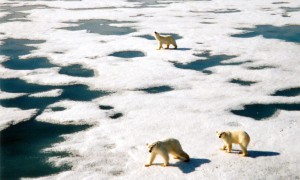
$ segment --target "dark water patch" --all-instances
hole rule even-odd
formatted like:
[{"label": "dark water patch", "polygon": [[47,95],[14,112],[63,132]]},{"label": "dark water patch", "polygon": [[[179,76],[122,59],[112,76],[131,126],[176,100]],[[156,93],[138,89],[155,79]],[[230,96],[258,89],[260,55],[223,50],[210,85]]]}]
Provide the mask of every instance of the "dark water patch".
[{"label": "dark water patch", "polygon": [[300,7],[279,7],[284,10],[286,11],[284,12],[299,12],[300,11]]},{"label": "dark water patch", "polygon": [[214,22],[199,22],[202,24],[217,24]]},{"label": "dark water patch", "polygon": [[208,13],[221,14],[236,13],[240,12],[242,11],[238,9],[234,9],[228,8],[230,9],[218,9],[210,11],[193,11],[193,10],[189,12],[196,13]]},{"label": "dark water patch", "polygon": [[91,19],[89,20],[82,20],[75,22],[67,22],[65,23],[71,24],[75,24],[75,26],[74,26],[63,28],[61,29],[64,29],[72,31],[87,30],[88,33],[94,33],[104,35],[123,35],[128,34],[134,32],[136,32],[136,30],[131,27],[119,27],[111,25],[114,24],[134,23],[131,21],[116,21],[101,19]]},{"label": "dark water patch", "polygon": [[[175,40],[182,39],[182,36],[179,35],[174,33],[160,33],[160,35],[164,36],[168,36],[168,35],[172,36]],[[147,34],[145,35],[139,35],[135,37],[139,37],[144,38],[150,40],[155,40],[154,33],[153,35]]]},{"label": "dark water patch", "polygon": [[274,2],[271,4],[289,4],[289,2]]},{"label": "dark water patch", "polygon": [[202,73],[209,75],[211,75],[213,72],[209,70],[203,70]]},{"label": "dark water patch", "polygon": [[27,19],[27,16],[30,14],[23,11],[27,11],[35,9],[42,9],[49,8],[49,7],[41,5],[37,5],[21,6],[10,6],[4,5],[6,6],[0,6],[0,12],[8,12],[9,14],[5,16],[0,18],[0,24],[2,23],[9,22],[13,22],[20,21],[22,22],[31,21]]},{"label": "dark water patch", "polygon": [[144,57],[145,55],[143,52],[139,51],[118,51],[120,52],[115,52],[111,54],[108,55],[111,56],[123,58],[133,58],[140,57]]},{"label": "dark water patch", "polygon": [[20,70],[31,70],[41,68],[47,68],[56,67],[55,65],[51,64],[47,58],[41,57],[36,57],[38,58],[34,58],[24,59],[24,60],[16,58],[17,59],[11,59],[2,63],[3,66],[9,69]]},{"label": "dark water patch", "polygon": [[109,110],[114,109],[114,107],[106,105],[99,105],[99,108],[103,110]]},{"label": "dark water patch", "polygon": [[154,36],[152,35],[146,34],[148,35],[139,35],[135,37],[137,37],[146,38],[144,39],[151,40],[155,40]]},{"label": "dark water patch", "polygon": [[83,68],[82,65],[78,64],[73,64],[75,65],[65,66],[67,67],[62,67],[59,71],[60,74],[65,74],[70,76],[83,77],[93,77],[94,75],[94,71],[90,69]]},{"label": "dark water patch", "polygon": [[20,79],[14,78],[10,79],[0,79],[1,85],[1,90],[6,92],[17,93],[34,93],[48,91],[53,89],[55,87],[48,85],[43,85],[27,83],[26,81]]},{"label": "dark water patch", "polygon": [[64,54],[64,52],[60,51],[56,51],[52,53],[59,54]]},{"label": "dark water patch", "polygon": [[276,68],[273,66],[269,66],[265,65],[267,66],[262,66],[252,67],[248,67],[248,69],[253,70],[258,70],[267,69]]},{"label": "dark water patch", "polygon": [[282,17],[292,17],[288,15],[290,14],[288,13],[293,12],[299,12],[300,11],[300,7],[279,7],[285,11],[282,13]]},{"label": "dark water patch", "polygon": [[43,110],[49,105],[62,100],[84,101],[88,101],[108,94],[107,92],[101,91],[95,91],[89,90],[88,86],[79,84],[77,85],[54,86],[46,85],[41,85],[28,83],[22,80],[13,78],[15,79],[0,79],[1,85],[1,90],[6,92],[21,93],[34,93],[48,91],[56,89],[62,89],[63,91],[61,95],[56,97],[31,97],[27,95],[10,99],[1,100],[1,105],[5,107],[17,107],[21,109],[38,109]]},{"label": "dark water patch", "polygon": [[231,83],[240,84],[238,85],[245,86],[251,86],[251,85],[256,83],[257,82],[250,81],[246,81],[239,79],[233,79],[229,82]]},{"label": "dark water patch", "polygon": [[274,115],[278,109],[279,110],[296,111],[300,111],[300,104],[294,103],[296,104],[287,104],[279,103],[275,103],[273,104],[255,104],[245,105],[243,109],[239,110],[231,110],[232,113],[241,116],[243,116],[252,118],[256,120],[262,120],[270,117]]},{"label": "dark water patch", "polygon": [[162,7],[166,7],[166,5],[168,5],[174,2],[170,2],[166,0],[159,0],[161,1],[155,0],[126,0],[129,2],[136,2],[141,3],[140,7],[142,8],[157,7],[155,8]]},{"label": "dark water patch", "polygon": [[260,8],[264,11],[273,11],[273,9],[269,8]]},{"label": "dark water patch", "polygon": [[19,59],[20,56],[29,54],[32,50],[36,50],[37,48],[27,45],[28,44],[39,44],[45,42],[45,41],[38,40],[18,39],[5,39],[3,44],[1,47],[0,51],[0,55],[4,55],[10,58],[6,61],[2,63],[2,65],[7,68],[17,70],[31,70],[41,68],[45,68],[56,67],[55,65],[51,64],[47,58],[41,57],[36,57],[24,59]]},{"label": "dark water patch", "polygon": [[204,53],[198,54],[193,54],[196,56],[206,58],[203,60],[197,60],[186,64],[174,62],[171,63],[173,63],[175,67],[182,69],[189,69],[198,71],[202,71],[208,68],[218,66],[235,65],[239,65],[247,62],[240,62],[224,63],[223,61],[231,59],[236,57],[238,56],[220,55],[211,55],[209,51],[205,51]]},{"label": "dark water patch", "polygon": [[0,54],[3,55],[15,58],[19,56],[25,55],[29,54],[32,50],[36,50],[37,48],[30,46],[26,46],[26,44],[40,44],[45,42],[47,41],[42,40],[38,40],[20,39],[15,39],[10,38],[2,40],[1,41],[5,42],[1,45]]},{"label": "dark water patch", "polygon": [[300,88],[292,88],[288,89],[280,90],[276,91],[273,95],[272,93],[272,96],[278,96],[291,97],[300,95]]},{"label": "dark water patch", "polygon": [[230,9],[218,9],[214,11],[206,11],[209,13],[222,14],[233,13],[242,12],[240,10],[236,9],[232,9],[228,8]]},{"label": "dark water patch", "polygon": [[156,87],[153,87],[142,89],[139,90],[144,91],[151,94],[161,93],[170,91],[175,90],[171,87],[169,86],[160,86]]},{"label": "dark water patch", "polygon": [[116,113],[114,114],[110,116],[108,116],[112,119],[117,119],[123,116],[123,114],[121,113]]},{"label": "dark water patch", "polygon": [[59,111],[63,111],[67,109],[64,107],[51,107],[50,109],[55,112]]},{"label": "dark water patch", "polygon": [[47,162],[49,158],[58,157],[63,157],[70,156],[70,154],[66,152],[54,153],[56,152],[43,152],[42,150],[46,148],[51,146],[52,144],[61,142],[65,139],[61,135],[69,134],[84,130],[88,128],[88,125],[64,125],[52,124],[44,122],[39,122],[33,119],[28,121],[17,124],[10,127],[1,131],[1,144],[0,148],[1,158],[1,179],[19,179],[22,177],[32,177],[30,178],[45,176],[72,169],[70,165],[65,165],[58,167],[53,166],[51,163]]},{"label": "dark water patch", "polygon": [[233,37],[242,38],[249,38],[261,35],[265,38],[270,39],[277,39],[282,40],[288,42],[300,43],[300,25],[287,25],[279,27],[271,25],[258,25],[254,28],[240,28],[240,30],[242,30],[246,31],[239,34],[230,35]]}]

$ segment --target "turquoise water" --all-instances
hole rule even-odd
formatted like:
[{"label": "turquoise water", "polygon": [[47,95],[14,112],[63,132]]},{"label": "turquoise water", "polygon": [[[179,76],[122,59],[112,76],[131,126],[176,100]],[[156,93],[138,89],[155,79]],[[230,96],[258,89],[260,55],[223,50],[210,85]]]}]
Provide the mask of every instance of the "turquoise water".
[{"label": "turquoise water", "polygon": [[250,81],[246,81],[239,79],[233,79],[229,82],[233,83],[238,84],[242,86],[252,86],[250,85],[257,83],[255,82]]},{"label": "turquoise water", "polygon": [[243,109],[241,110],[231,110],[232,113],[241,116],[243,116],[252,118],[256,120],[262,120],[273,116],[277,111],[278,110],[296,111],[300,111],[300,104],[289,104],[279,103],[276,103],[272,104],[253,104],[245,105]]},{"label": "turquoise water", "polygon": [[85,30],[89,33],[94,33],[104,35],[123,35],[131,33],[136,31],[134,28],[130,27],[117,27],[110,24],[134,23],[130,21],[114,21],[102,19],[92,19],[90,20],[81,20],[77,22],[65,22],[68,24],[72,25],[72,26],[64,28],[61,29],[64,29],[74,31]]},{"label": "turquoise water", "polygon": [[300,95],[300,88],[291,88],[289,89],[279,90],[277,91],[273,94],[271,95],[276,96],[280,96],[291,97],[295,96]]},{"label": "turquoise water", "polygon": [[83,66],[79,64],[75,64],[73,65],[62,67],[61,68],[59,71],[60,74],[65,74],[70,76],[81,77],[93,77],[94,75],[94,71],[90,69],[85,68],[81,67]]},{"label": "turquoise water", "polygon": [[277,39],[282,40],[287,42],[300,43],[300,25],[288,25],[282,26],[264,25],[258,25],[253,28],[240,28],[240,30],[244,30],[244,32],[237,34],[232,35],[232,37],[243,38],[250,38],[255,37],[261,35],[265,38],[268,39]]},{"label": "turquoise water", "polygon": [[109,110],[114,109],[114,107],[107,105],[99,105],[99,108],[103,110]]},{"label": "turquoise water", "polygon": [[0,51],[0,55],[4,55],[8,57],[10,59],[2,63],[3,66],[9,69],[20,70],[31,70],[41,68],[47,68],[56,67],[56,65],[50,63],[48,59],[43,57],[37,57],[24,59],[20,59],[20,56],[30,54],[30,53],[33,49],[34,50],[38,49],[34,47],[27,44],[40,44],[46,41],[37,40],[19,39],[7,39],[3,40],[4,43],[5,44],[1,45]]},{"label": "turquoise water", "polygon": [[90,126],[84,125],[61,125],[42,122],[34,121],[35,116],[31,120],[17,124],[6,129],[1,131],[1,174],[0,172],[1,178],[0,179],[8,179],[6,180],[18,179],[21,177],[38,177],[52,174],[71,169],[71,166],[67,165],[64,165],[60,167],[56,167],[49,163],[48,159],[52,157],[64,157],[72,155],[65,152],[43,152],[42,150],[48,147],[52,144],[57,143],[63,141],[61,135],[74,133],[86,129]]},{"label": "turquoise water", "polygon": [[58,86],[42,85],[27,83],[26,81],[15,78],[11,79],[0,79],[1,83],[1,90],[6,92],[19,93],[31,93],[29,94],[40,92],[47,91],[55,89],[62,89],[63,91],[61,95],[57,97],[31,97],[27,95],[15,98],[9,99],[1,99],[1,105],[5,107],[17,107],[21,109],[39,109],[43,110],[49,105],[62,100],[86,101],[90,101],[91,100],[108,94],[107,92],[101,91],[95,91],[89,90],[88,86],[79,84],[75,85]]},{"label": "turquoise water", "polygon": [[108,117],[112,118],[110,119],[117,119],[123,116],[123,113],[118,113],[120,112],[114,114]]},{"label": "turquoise water", "polygon": [[202,71],[202,72],[208,68],[218,66],[236,65],[240,65],[247,62],[242,62],[224,63],[223,61],[235,58],[238,56],[222,55],[211,55],[209,51],[199,54],[195,54],[195,56],[202,57],[206,58],[203,60],[198,60],[185,64],[181,63],[173,62],[174,66],[181,69],[187,69],[191,70]]},{"label": "turquoise water", "polygon": [[[160,33],[160,35],[167,36],[167,35],[171,35],[175,40],[182,39],[183,37],[177,34],[173,33],[165,34],[167,33]],[[148,34],[136,36],[137,37],[146,38],[144,39],[151,40],[155,40],[154,33],[153,31],[153,35]]]},{"label": "turquoise water", "polygon": [[156,87],[152,87],[143,89],[139,89],[141,90],[151,94],[161,93],[170,91],[174,90],[172,87],[168,86],[158,86]]},{"label": "turquoise water", "polygon": [[144,57],[145,55],[146,54],[140,51],[118,51],[120,52],[115,52],[109,55],[110,56],[118,57],[123,58],[129,58]]},{"label": "turquoise water", "polygon": [[[67,165],[56,167],[46,161],[52,157],[59,157],[70,156],[65,152],[56,153],[52,152],[42,152],[43,149],[51,146],[51,144],[63,141],[62,135],[76,132],[87,129],[90,126],[84,125],[80,126],[70,125],[60,125],[35,121],[35,118],[44,111],[46,107],[56,102],[63,100],[88,101],[108,94],[107,92],[90,90],[88,86],[80,84],[56,86],[33,84],[17,78],[12,78],[6,79],[0,78],[1,87],[1,91],[15,93],[29,93],[19,97],[8,99],[1,99],[1,106],[6,107],[15,107],[26,110],[29,109],[38,109],[37,114],[28,121],[17,124],[1,131],[1,179],[18,179],[22,177],[38,177],[60,172],[72,168]],[[8,57],[9,59],[1,64],[7,68],[17,70],[31,70],[39,68],[43,68],[60,67],[50,63],[47,58],[29,58],[21,61],[20,56],[30,54],[31,51],[36,49],[32,44],[40,44],[46,42],[39,40],[17,39],[4,39],[0,50],[0,54]],[[85,69],[80,65],[76,64],[68,66],[61,67],[59,73],[71,76],[84,77],[94,77],[94,70]],[[57,97],[29,97],[30,94],[53,90],[56,89],[62,89],[62,94]],[[50,107],[54,111],[64,111],[65,107]],[[122,116],[119,114],[114,114],[112,118],[116,119]]]}]

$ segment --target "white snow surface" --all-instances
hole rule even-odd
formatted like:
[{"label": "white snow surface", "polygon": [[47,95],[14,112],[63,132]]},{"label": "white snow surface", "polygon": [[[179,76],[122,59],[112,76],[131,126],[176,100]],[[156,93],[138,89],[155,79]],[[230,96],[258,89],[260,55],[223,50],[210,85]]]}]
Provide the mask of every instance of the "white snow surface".
[{"label": "white snow surface", "polygon": [[35,93],[28,96],[30,97],[57,97],[61,95],[63,91],[62,89],[56,89],[48,91],[37,93]]},{"label": "white snow surface", "polygon": [[[278,110],[272,117],[259,121],[246,117],[234,115],[230,110],[241,108],[247,104],[300,103],[300,96],[289,97],[271,96],[275,91],[300,86],[300,44],[276,39],[267,39],[260,35],[252,38],[236,38],[229,35],[243,32],[240,28],[253,28],[257,25],[271,25],[276,26],[299,25],[300,12],[288,12],[288,17],[281,16],[286,12],[281,7],[300,7],[299,1],[258,0],[240,1],[233,0],[189,1],[158,1],[162,6],[148,7],[141,7],[141,3],[122,0],[111,1],[107,0],[59,1],[17,1],[1,0],[1,3],[13,6],[44,5],[49,8],[26,10],[28,21],[20,22],[12,21],[0,24],[0,41],[7,38],[41,40],[46,42],[33,45],[39,49],[31,51],[30,55],[23,57],[47,57],[51,63],[63,66],[74,64],[80,64],[95,71],[95,77],[82,78],[59,74],[57,68],[29,70],[13,70],[0,66],[0,78],[19,78],[30,83],[49,85],[86,84],[93,90],[106,90],[112,94],[86,102],[64,100],[48,106],[36,120],[64,124],[89,124],[93,126],[87,130],[64,136],[66,141],[52,145],[44,151],[66,151],[75,155],[62,158],[50,158],[50,162],[57,166],[65,164],[71,165],[73,169],[37,179],[261,179],[299,179],[300,150],[299,145],[300,111]],[[160,157],[156,158],[154,166],[144,167],[148,157],[146,143],[165,139],[171,137],[179,139],[184,150],[191,156],[190,163],[181,162],[170,157],[170,167],[158,166],[163,162]],[[76,25],[65,23],[89,19],[102,19],[134,22],[115,25],[135,28],[136,32],[120,36],[89,33],[85,30],[71,31],[62,28]],[[252,137],[248,148],[250,157],[241,158],[236,152],[228,154],[219,150],[222,143],[215,134],[218,130],[244,129]],[[239,65],[210,67],[211,75],[197,71],[176,68],[171,62],[187,63],[201,59],[194,55],[210,50],[211,55],[231,55],[238,56],[226,62],[246,62]],[[32,117],[36,110],[24,110],[0,106],[1,118],[0,130]],[[154,31],[165,33],[174,33],[183,37],[177,41],[179,50],[156,50],[158,42],[137,36],[152,35]],[[127,59],[109,56],[114,51],[142,51],[146,56]],[[166,85],[175,89],[163,93],[149,94],[139,89]],[[257,82],[250,86],[241,86],[230,82],[233,78]],[[0,99],[6,99],[24,95],[1,92]],[[113,106],[112,110],[99,110],[99,104]],[[117,119],[111,119],[109,115],[120,112],[124,115]],[[211,11],[225,11],[229,9],[240,11],[232,13],[215,13]],[[273,66],[270,68],[253,70],[248,67]],[[52,111],[50,107],[65,107],[64,111]],[[57,90],[45,95],[60,95]],[[0,17],[6,16],[6,12],[1,12]],[[7,59],[1,55],[1,62]],[[239,145],[232,148],[239,151]],[[287,4],[273,3],[275,2],[287,2]],[[44,97],[45,94],[34,94]]]},{"label": "white snow surface", "polygon": [[18,108],[5,108],[1,106],[0,107],[1,120],[0,123],[0,130],[2,130],[12,125],[18,124],[18,123],[29,120],[29,119],[35,115],[37,111],[35,109],[27,110],[22,110]]}]

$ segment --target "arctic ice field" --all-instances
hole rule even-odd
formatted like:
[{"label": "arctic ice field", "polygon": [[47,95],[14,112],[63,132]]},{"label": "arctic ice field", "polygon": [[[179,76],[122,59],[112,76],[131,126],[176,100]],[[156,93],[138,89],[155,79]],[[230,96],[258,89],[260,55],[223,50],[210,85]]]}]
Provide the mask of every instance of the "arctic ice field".
[{"label": "arctic ice field", "polygon": [[[300,1],[294,0],[197,0],[55,0],[0,0],[0,75],[1,89],[0,93],[1,169],[1,179],[185,179],[300,179],[300,135]],[[158,156],[151,167],[144,167],[149,155],[145,144],[174,137],[179,140],[184,151],[188,153],[191,159],[188,163],[170,157],[170,166],[162,168],[163,159]],[[223,143],[216,135],[216,131],[243,129],[252,137],[248,147],[249,157],[239,157],[240,146],[234,144],[232,154],[219,150]],[[178,48],[157,50],[158,43],[154,38],[154,31],[167,35],[172,35],[177,42]]]}]

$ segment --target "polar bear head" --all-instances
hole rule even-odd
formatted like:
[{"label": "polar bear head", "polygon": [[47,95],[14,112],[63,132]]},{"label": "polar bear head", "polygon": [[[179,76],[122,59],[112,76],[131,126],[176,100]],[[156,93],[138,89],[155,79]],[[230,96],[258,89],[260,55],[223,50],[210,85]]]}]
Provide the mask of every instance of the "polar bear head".
[{"label": "polar bear head", "polygon": [[155,142],[150,144],[147,143],[146,145],[149,152],[150,153],[151,153],[156,150],[159,146],[159,142]]},{"label": "polar bear head", "polygon": [[216,135],[220,138],[226,137],[227,136],[226,132],[222,131],[216,131]]}]

